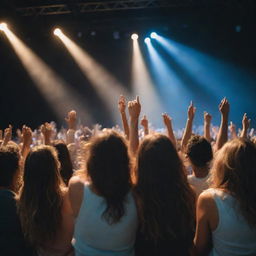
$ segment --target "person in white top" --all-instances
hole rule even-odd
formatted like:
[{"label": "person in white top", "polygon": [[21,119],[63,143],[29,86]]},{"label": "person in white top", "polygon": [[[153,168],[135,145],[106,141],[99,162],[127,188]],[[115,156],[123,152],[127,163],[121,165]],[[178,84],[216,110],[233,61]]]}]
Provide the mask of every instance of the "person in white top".
[{"label": "person in white top", "polygon": [[76,220],[74,234],[72,243],[75,249],[75,256],[108,256],[134,256],[134,245],[137,227],[137,211],[135,201],[131,192],[132,185],[130,171],[130,160],[127,145],[125,139],[115,131],[106,131],[90,140],[90,144],[88,150],[88,157],[86,163],[86,168],[88,176],[88,182],[84,182],[78,177],[71,178],[69,185],[69,195],[74,216]]},{"label": "person in white top", "polygon": [[194,241],[196,250],[198,255],[227,256],[245,255],[250,256],[256,255],[256,188],[255,184],[256,178],[256,146],[251,142],[244,139],[234,139],[223,146],[217,154],[212,170],[213,180],[213,188],[207,190],[200,195],[198,199],[197,210],[197,222],[196,233]]},{"label": "person in white top", "polygon": [[188,142],[186,151],[186,155],[191,165],[193,172],[192,174],[187,176],[188,180],[189,183],[195,192],[197,197],[201,194],[200,193],[209,188],[209,184],[208,180],[210,175],[209,174],[209,167],[211,163],[213,156],[212,148],[210,143],[203,137],[202,136],[194,135],[196,136],[192,136]]}]

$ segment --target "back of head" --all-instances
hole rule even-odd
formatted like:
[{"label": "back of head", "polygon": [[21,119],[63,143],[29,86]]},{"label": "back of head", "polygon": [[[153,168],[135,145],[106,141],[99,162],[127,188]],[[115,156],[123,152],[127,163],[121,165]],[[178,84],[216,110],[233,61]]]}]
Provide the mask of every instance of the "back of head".
[{"label": "back of head", "polygon": [[19,169],[20,153],[19,147],[13,143],[14,144],[9,144],[5,146],[1,146],[0,149],[0,186],[3,187],[9,188],[13,188],[15,184],[15,177]]},{"label": "back of head", "polygon": [[107,131],[96,137],[92,138],[88,150],[87,171],[92,183],[93,188],[102,196],[106,199],[107,207],[103,215],[107,221],[111,224],[119,221],[121,217],[125,214],[125,210],[124,205],[126,196],[131,187],[130,172],[130,162],[127,145],[123,137],[117,133],[112,131]]},{"label": "back of head", "polygon": [[61,222],[62,193],[61,190],[61,178],[59,172],[59,163],[57,157],[57,153],[53,147],[49,146],[40,146],[33,148],[26,158],[23,177],[24,183],[21,191],[19,203],[19,212],[21,219],[22,227],[26,237],[30,243],[36,246],[53,239]]},{"label": "back of head", "polygon": [[187,145],[187,151],[186,153],[189,159],[194,166],[200,168],[207,167],[210,162],[213,158],[213,154],[211,144],[203,137],[201,136],[195,135],[191,137]]},{"label": "back of head", "polygon": [[152,135],[145,138],[139,147],[137,165],[137,183],[135,189],[137,197],[140,218],[143,233],[151,239],[156,241],[159,239],[172,239],[189,237],[192,239],[193,222],[194,212],[194,196],[193,192],[189,186],[186,177],[183,165],[175,148],[167,136],[161,135]]},{"label": "back of head", "polygon": [[67,146],[63,141],[59,140],[58,140],[54,142],[53,145],[57,151],[59,160],[61,165],[60,169],[60,173],[62,178],[66,185],[68,185],[69,180],[72,176],[73,172],[72,162],[71,159]]},{"label": "back of head", "polygon": [[248,222],[250,224],[256,228],[256,188],[255,184],[256,178],[256,148],[254,144],[248,140],[242,139],[235,139],[231,141],[226,143],[217,154],[212,170],[214,187],[223,189],[227,191],[236,198],[239,204],[241,212]]}]

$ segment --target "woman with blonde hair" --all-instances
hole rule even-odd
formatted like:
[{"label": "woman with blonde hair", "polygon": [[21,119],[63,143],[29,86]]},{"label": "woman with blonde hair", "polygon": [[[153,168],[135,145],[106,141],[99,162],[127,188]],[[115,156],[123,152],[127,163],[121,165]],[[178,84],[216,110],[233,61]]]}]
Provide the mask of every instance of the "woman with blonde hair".
[{"label": "woman with blonde hair", "polygon": [[59,169],[60,165],[58,159],[56,150],[50,146],[39,146],[34,148],[33,148],[26,158],[23,177],[24,183],[22,187],[18,204],[18,210],[21,221],[22,228],[26,239],[32,246],[37,247],[38,255],[57,256],[72,255],[72,249],[71,242],[73,231],[73,221],[71,207],[69,203],[67,191],[61,178]]},{"label": "woman with blonde hair", "polygon": [[256,255],[256,188],[255,184],[256,180],[256,148],[254,144],[248,140],[242,139],[234,139],[223,146],[217,154],[212,171],[213,184],[213,188],[207,190],[199,196],[197,208],[197,224],[195,240],[195,244],[198,255],[211,255],[215,256]]}]

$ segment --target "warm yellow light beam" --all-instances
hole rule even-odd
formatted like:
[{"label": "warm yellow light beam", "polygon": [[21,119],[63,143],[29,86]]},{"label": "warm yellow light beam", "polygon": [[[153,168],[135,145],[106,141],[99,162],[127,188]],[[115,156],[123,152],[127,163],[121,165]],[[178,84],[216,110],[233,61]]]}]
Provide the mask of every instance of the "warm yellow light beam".
[{"label": "warm yellow light beam", "polygon": [[129,98],[129,92],[105,69],[98,63],[84,50],[62,32],[58,31],[57,35],[61,40],[65,46],[80,68],[83,73],[86,77],[91,83],[98,94],[104,103],[113,119],[115,122],[120,123],[120,115],[117,106],[118,99],[121,94]]},{"label": "warm yellow light beam", "polygon": [[6,27],[4,31],[11,45],[31,78],[34,83],[45,98],[51,106],[60,120],[63,120],[69,110],[76,109],[80,116],[85,119],[86,122],[90,124],[92,123],[90,116],[86,110],[89,109],[80,102],[84,103],[84,99],[80,99],[80,96],[75,93],[67,84],[64,80],[63,80],[51,69],[28,47],[10,30]]},{"label": "warm yellow light beam", "polygon": [[1,23],[0,26],[0,30],[3,31],[7,31],[8,29],[8,27],[6,23]]},{"label": "warm yellow light beam", "polygon": [[134,95],[140,95],[140,100],[142,103],[142,112],[148,116],[150,122],[155,125],[159,127],[159,125],[162,126],[162,121],[161,114],[163,111],[162,105],[155,89],[151,78],[149,74],[141,53],[141,51],[137,40],[133,40],[133,46],[132,69],[132,81],[133,91]]}]

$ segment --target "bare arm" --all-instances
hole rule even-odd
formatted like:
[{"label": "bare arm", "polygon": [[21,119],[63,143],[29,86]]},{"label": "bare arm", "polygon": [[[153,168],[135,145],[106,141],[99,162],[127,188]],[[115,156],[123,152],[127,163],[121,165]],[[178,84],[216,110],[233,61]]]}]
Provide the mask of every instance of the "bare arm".
[{"label": "bare arm", "polygon": [[209,113],[205,112],[204,113],[204,135],[205,139],[206,139],[210,142],[211,142],[211,138],[210,131],[212,116]]},{"label": "bare arm", "polygon": [[24,160],[25,160],[30,150],[30,146],[32,142],[32,132],[30,128],[24,125],[22,128],[22,136],[21,134],[23,142],[21,153]]},{"label": "bare arm", "polygon": [[122,120],[123,127],[126,138],[129,140],[129,127],[126,114],[125,110],[126,108],[126,100],[124,96],[122,94],[119,99],[118,106],[121,116]]},{"label": "bare arm", "polygon": [[75,134],[77,123],[77,115],[75,110],[71,110],[73,111],[68,112],[68,115],[65,119],[65,120],[67,123],[68,127],[66,139],[66,143],[67,145],[75,142]]},{"label": "bare arm", "polygon": [[229,103],[225,97],[221,102],[219,106],[219,108],[221,115],[221,122],[220,127],[217,138],[216,145],[216,151],[218,150],[227,142],[228,138],[228,125],[229,107],[230,109]]},{"label": "bare arm", "polygon": [[192,131],[193,121],[196,109],[193,104],[192,102],[191,102],[188,108],[188,118],[186,124],[185,130],[182,139],[181,144],[181,148],[182,152],[185,152],[188,141],[190,138],[192,134]]},{"label": "bare arm", "polygon": [[129,100],[128,107],[130,118],[130,136],[129,143],[131,152],[135,155],[137,151],[139,145],[138,128],[138,121],[141,109],[141,106],[139,101],[139,97],[137,95],[136,100],[130,101]]},{"label": "bare arm", "polygon": [[211,226],[210,219],[214,216],[210,213],[216,211],[216,207],[213,200],[209,195],[205,194],[201,194],[198,199],[197,203],[196,216],[196,232],[194,240],[195,248],[198,256],[207,256],[209,253],[212,247],[212,243]]},{"label": "bare arm", "polygon": [[176,149],[176,139],[173,132],[172,123],[172,119],[167,113],[163,113],[165,114],[162,114],[164,124],[165,124],[167,131],[169,139],[170,139]]},{"label": "bare arm", "polygon": [[252,120],[248,119],[246,112],[243,117],[242,124],[242,128],[243,126],[242,131],[240,137],[246,139],[247,137],[248,130],[250,126],[250,121]]},{"label": "bare arm", "polygon": [[231,139],[233,139],[237,138],[236,127],[231,120],[229,127],[229,130],[231,134]]},{"label": "bare arm", "polygon": [[12,127],[10,124],[9,127],[4,130],[4,136],[2,144],[4,146],[6,146],[11,139],[12,137]]},{"label": "bare arm", "polygon": [[50,145],[51,143],[52,128],[51,124],[46,122],[47,123],[44,123],[41,127],[41,131],[43,135],[44,140],[44,144],[46,145]]},{"label": "bare arm", "polygon": [[145,114],[141,120],[141,125],[143,126],[144,130],[144,134],[145,136],[149,134],[148,121],[146,116]]}]

